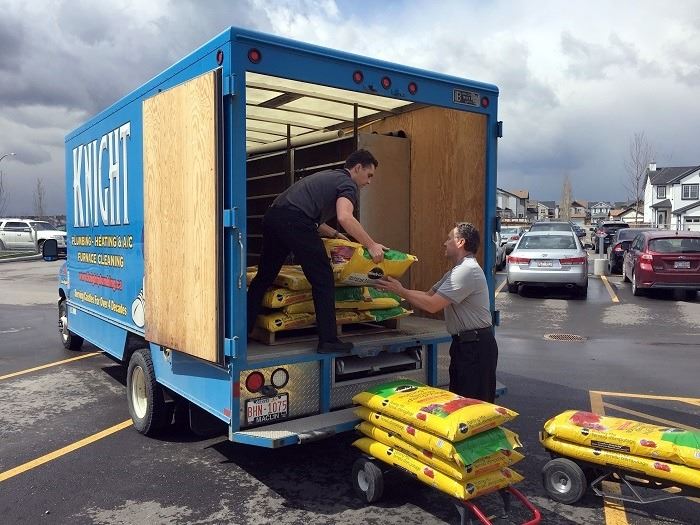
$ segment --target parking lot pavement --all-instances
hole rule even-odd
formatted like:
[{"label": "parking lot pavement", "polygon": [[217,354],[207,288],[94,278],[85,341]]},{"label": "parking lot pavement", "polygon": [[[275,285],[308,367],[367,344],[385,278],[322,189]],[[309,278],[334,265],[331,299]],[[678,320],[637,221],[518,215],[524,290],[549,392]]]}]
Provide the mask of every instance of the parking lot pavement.
[{"label": "parking lot pavement", "polygon": [[[307,524],[348,523],[419,524],[458,523],[449,497],[396,473],[388,475],[384,499],[373,505],[364,505],[352,492],[349,475],[356,455],[350,433],[310,445],[271,450],[232,444],[223,436],[203,439],[176,427],[152,439],[139,435],[128,423],[123,368],[88,345],[80,352],[69,352],[60,345],[55,322],[55,268],[35,262],[4,264],[14,275],[8,284],[4,270],[0,278],[0,418],[0,505],[4,523],[158,523]],[[596,410],[621,417],[696,427],[700,413],[700,384],[697,380],[698,335],[698,302],[634,296],[614,276],[609,279],[621,301],[615,304],[601,279],[591,279],[588,299],[572,299],[565,290],[525,290],[522,295],[500,292],[495,300],[503,321],[497,331],[499,346],[499,380],[508,386],[508,394],[498,402],[521,413],[509,426],[522,437],[526,459],[515,467],[526,478],[518,487],[543,511],[544,522],[557,525],[606,524],[694,523],[700,509],[696,502],[683,499],[646,506],[627,504],[617,510],[591,493],[573,507],[550,501],[540,483],[540,470],[549,457],[537,440],[538,433],[546,419],[567,409]],[[544,339],[550,333],[581,335],[581,342]],[[498,513],[498,497],[480,499],[488,512]],[[513,524],[524,521],[524,513],[515,511]]]}]

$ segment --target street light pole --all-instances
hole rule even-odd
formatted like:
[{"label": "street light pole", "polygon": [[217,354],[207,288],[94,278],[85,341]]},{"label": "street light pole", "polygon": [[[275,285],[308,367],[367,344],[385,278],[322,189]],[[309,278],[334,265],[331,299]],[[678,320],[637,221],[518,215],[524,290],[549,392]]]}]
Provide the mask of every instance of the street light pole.
[{"label": "street light pole", "polygon": [[10,156],[14,156],[17,155],[13,152],[5,154],[0,157],[0,162],[6,157]]}]

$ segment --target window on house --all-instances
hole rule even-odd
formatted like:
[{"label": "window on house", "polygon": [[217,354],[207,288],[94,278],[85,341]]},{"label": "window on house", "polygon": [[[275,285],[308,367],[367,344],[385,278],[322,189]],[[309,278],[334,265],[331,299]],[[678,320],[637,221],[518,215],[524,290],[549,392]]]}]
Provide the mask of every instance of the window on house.
[{"label": "window on house", "polygon": [[657,198],[661,199],[665,199],[666,197],[666,187],[664,186],[658,186],[657,189]]},{"label": "window on house", "polygon": [[700,184],[683,184],[682,187],[682,197],[681,195],[682,200],[697,200],[699,197],[699,192]]}]

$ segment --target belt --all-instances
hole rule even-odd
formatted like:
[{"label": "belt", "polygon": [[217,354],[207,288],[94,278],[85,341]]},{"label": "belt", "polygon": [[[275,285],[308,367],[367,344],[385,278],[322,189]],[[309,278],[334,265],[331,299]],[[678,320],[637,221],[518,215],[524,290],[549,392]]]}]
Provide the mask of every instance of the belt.
[{"label": "belt", "polygon": [[480,336],[492,331],[492,326],[481,328],[461,331],[456,334],[452,334],[452,339],[457,342],[472,342],[480,340]]}]

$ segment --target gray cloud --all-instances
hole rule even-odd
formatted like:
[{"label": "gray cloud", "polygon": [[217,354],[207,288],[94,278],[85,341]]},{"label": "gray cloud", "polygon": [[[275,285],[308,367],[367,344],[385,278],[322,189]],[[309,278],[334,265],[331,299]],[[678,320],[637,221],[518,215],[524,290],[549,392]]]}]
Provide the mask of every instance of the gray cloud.
[{"label": "gray cloud", "polygon": [[576,78],[591,79],[601,79],[606,77],[609,69],[618,68],[630,68],[638,65],[638,52],[632,44],[623,41],[614,33],[609,36],[608,45],[587,42],[575,37],[568,32],[564,32],[561,36],[561,47],[564,54],[570,61],[567,71]]}]

